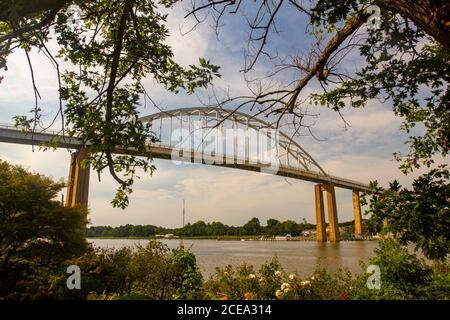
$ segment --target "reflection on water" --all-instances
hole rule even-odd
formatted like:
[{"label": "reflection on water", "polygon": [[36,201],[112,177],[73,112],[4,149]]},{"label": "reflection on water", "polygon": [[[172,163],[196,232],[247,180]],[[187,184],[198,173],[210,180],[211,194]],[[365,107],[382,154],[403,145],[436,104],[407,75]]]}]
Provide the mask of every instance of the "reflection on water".
[{"label": "reflection on water", "polygon": [[[207,277],[214,273],[216,267],[223,267],[229,264],[237,266],[245,262],[252,265],[256,268],[276,255],[287,272],[296,272],[302,275],[309,275],[313,272],[318,261],[329,271],[335,271],[339,268],[347,268],[353,273],[361,272],[359,264],[360,260],[367,262],[367,258],[372,254],[377,245],[376,241],[364,241],[329,243],[319,243],[311,241],[244,241],[192,240],[164,239],[160,242],[167,244],[169,248],[176,248],[181,242],[195,254],[201,271]],[[98,247],[120,248],[127,246],[133,247],[136,243],[145,244],[148,240],[124,239],[87,239]]]}]

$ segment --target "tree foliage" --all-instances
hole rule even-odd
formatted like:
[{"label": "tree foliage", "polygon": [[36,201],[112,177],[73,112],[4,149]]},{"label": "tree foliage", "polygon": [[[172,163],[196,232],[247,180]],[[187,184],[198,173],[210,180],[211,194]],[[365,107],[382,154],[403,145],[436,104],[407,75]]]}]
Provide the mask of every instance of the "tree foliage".
[{"label": "tree foliage", "polygon": [[[116,227],[106,226],[92,226],[87,229],[87,237],[151,237],[156,235],[173,234],[177,236],[199,237],[242,236],[261,236],[259,235],[273,236],[290,234],[293,236],[297,236],[301,235],[302,231],[309,229],[314,229],[316,225],[308,223],[305,219],[300,223],[291,220],[281,221],[274,219],[267,219],[267,226],[262,226],[257,218],[253,218],[242,226],[232,226],[226,225],[221,222],[215,222],[207,223],[203,221],[198,221],[194,223],[187,223],[184,227],[172,229],[150,225],[132,225],[128,224],[123,226]],[[352,224],[352,222],[339,223],[342,226]]]},{"label": "tree foliage", "polygon": [[166,228],[149,225],[132,225],[128,224],[126,225],[117,227],[105,226],[92,226],[88,227],[87,232],[87,237],[150,237],[159,234],[171,233],[171,230]]},{"label": "tree foliage", "polygon": [[17,291],[28,290],[27,295],[38,294],[38,288],[48,284],[48,273],[51,268],[61,268],[65,260],[84,253],[87,247],[87,243],[85,239],[85,228],[87,221],[87,214],[83,209],[64,207],[54,198],[64,185],[39,174],[31,173],[19,166],[13,166],[0,159],[0,295],[12,288],[17,287]]},{"label": "tree foliage", "polygon": [[433,259],[445,260],[450,252],[450,185],[449,181],[450,177],[449,171],[441,167],[430,171],[414,181],[412,190],[405,189],[396,181],[392,182],[387,190],[375,184],[371,185],[373,190],[369,193],[371,200],[368,212],[372,214],[371,220],[380,226],[386,218],[388,222],[388,230],[394,233],[403,244],[414,243],[428,258]]},{"label": "tree foliage", "polygon": [[[29,61],[29,52],[34,48],[41,49],[55,66],[59,81],[60,105],[59,115],[61,115],[66,135],[79,137],[91,151],[87,161],[99,174],[106,168],[120,185],[112,204],[123,209],[128,205],[128,199],[138,168],[151,174],[155,168],[151,163],[151,157],[145,144],[156,139],[152,134],[149,126],[140,122],[138,108],[144,101],[154,102],[141,82],[145,78],[151,78],[171,92],[185,91],[190,94],[197,88],[207,86],[214,76],[218,76],[219,68],[203,58],[199,58],[199,64],[185,68],[175,62],[172,49],[164,42],[170,33],[165,24],[168,15],[161,11],[172,6],[173,1],[122,0],[118,1],[46,1],[40,4],[35,1],[13,0],[0,3],[1,12],[0,25],[0,67],[6,68],[6,56],[15,50],[24,50]],[[41,125],[41,107],[39,101],[39,91],[32,77],[36,99],[32,117],[20,116],[16,118],[17,124],[35,129]],[[47,47],[50,38],[55,38],[59,48],[57,59]],[[58,57],[75,67],[60,70]],[[132,155],[115,155],[118,148],[129,151]],[[79,16],[74,17],[74,9]],[[30,69],[33,74],[31,61]]]},{"label": "tree foliage", "polygon": [[372,99],[382,99],[386,103],[391,103],[394,113],[404,119],[401,129],[408,133],[412,133],[412,129],[419,126],[417,132],[424,133],[410,136],[406,143],[411,147],[408,154],[395,153],[396,160],[402,161],[400,168],[405,174],[424,165],[430,167],[434,162],[434,155],[439,154],[445,157],[450,149],[450,129],[448,120],[450,116],[449,103],[450,92],[446,84],[449,80],[450,68],[448,62],[450,57],[448,48],[438,43],[427,43],[423,44],[425,35],[424,31],[392,13],[388,12],[383,14],[379,30],[368,30],[368,36],[365,42],[359,48],[360,55],[366,59],[366,65],[356,72],[353,78],[342,82],[338,88],[330,90],[322,94],[312,94],[313,102],[339,110],[349,105],[355,108],[363,107]]},{"label": "tree foliage", "polygon": [[0,247],[0,256],[3,267],[7,268],[9,260],[13,259],[38,256],[45,262],[66,258],[83,251],[86,246],[84,237],[87,220],[86,212],[78,208],[72,208],[62,207],[59,201],[54,198],[64,185],[59,182],[54,182],[50,178],[29,172],[19,166],[13,166],[4,161],[0,161]]}]

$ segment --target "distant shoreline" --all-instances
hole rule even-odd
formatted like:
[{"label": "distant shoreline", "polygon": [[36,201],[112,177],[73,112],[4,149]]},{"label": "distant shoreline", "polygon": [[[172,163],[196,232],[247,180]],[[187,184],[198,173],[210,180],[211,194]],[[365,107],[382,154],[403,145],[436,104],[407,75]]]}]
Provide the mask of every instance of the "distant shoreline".
[{"label": "distant shoreline", "polygon": [[116,237],[102,236],[97,237],[86,237],[89,239],[122,239],[145,240],[162,240],[160,239],[167,240],[178,240],[176,239],[185,240],[234,240],[239,241],[242,239],[253,241],[259,240],[260,236],[195,236],[187,237],[189,236],[163,237],[165,236],[157,237],[153,236],[147,237]]},{"label": "distant shoreline", "polygon": [[[87,237],[87,239],[109,239],[113,240],[115,239],[122,240],[120,239],[129,240],[207,240],[230,241],[243,241],[241,240],[250,241],[260,241],[273,242],[286,241],[299,242],[304,241],[309,242],[317,240],[314,238],[302,238],[298,239],[282,240],[268,239],[260,240],[261,236],[220,236],[216,237],[208,236],[179,237],[125,237],[124,237],[104,237]],[[347,238],[343,238],[339,241],[374,241],[377,239],[359,239]]]}]

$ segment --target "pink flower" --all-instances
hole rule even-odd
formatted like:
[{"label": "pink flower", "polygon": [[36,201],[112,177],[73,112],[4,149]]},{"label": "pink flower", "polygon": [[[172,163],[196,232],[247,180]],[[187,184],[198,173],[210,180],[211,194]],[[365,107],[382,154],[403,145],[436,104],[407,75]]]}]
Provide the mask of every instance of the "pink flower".
[{"label": "pink flower", "polygon": [[302,281],[301,284],[301,285],[305,287],[306,286],[310,286],[311,284],[312,283],[308,280],[304,280],[306,281]]}]

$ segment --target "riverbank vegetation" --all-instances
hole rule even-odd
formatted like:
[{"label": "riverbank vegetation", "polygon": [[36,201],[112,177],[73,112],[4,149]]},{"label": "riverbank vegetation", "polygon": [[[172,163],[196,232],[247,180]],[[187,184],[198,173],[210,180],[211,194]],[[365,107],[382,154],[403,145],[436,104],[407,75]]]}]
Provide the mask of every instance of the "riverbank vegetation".
[{"label": "riverbank vegetation", "polygon": [[[379,289],[369,289],[366,283],[371,274],[366,273],[366,266],[361,264],[362,274],[354,275],[344,269],[334,274],[318,266],[316,272],[307,277],[286,273],[276,257],[256,270],[250,265],[220,267],[210,279],[204,279],[198,268],[195,255],[182,246],[172,250],[158,240],[150,240],[146,246],[127,247],[118,250],[95,248],[88,244],[85,237],[86,213],[83,209],[62,207],[54,198],[64,185],[47,177],[27,171],[19,166],[14,166],[0,160],[0,299],[321,299],[450,299],[450,279],[448,253],[448,237],[445,227],[437,227],[439,220],[433,220],[427,224],[435,229],[432,234],[426,229],[415,228],[414,233],[405,227],[396,239],[384,239],[368,262],[380,268],[381,285]],[[81,271],[81,289],[69,290],[67,284],[67,266],[77,265]],[[434,260],[431,264],[406,250],[405,240],[407,235],[429,260]],[[441,215],[449,205],[437,198],[429,202],[434,206],[426,212]],[[252,231],[257,224],[256,218],[242,227]],[[423,206],[412,212],[418,215],[427,208]],[[413,226],[419,225],[420,221],[414,221]]]},{"label": "riverbank vegetation", "polygon": [[[315,224],[308,223],[305,219],[300,223],[291,220],[281,221],[272,218],[268,219],[265,226],[261,224],[258,218],[254,217],[242,226],[232,226],[226,225],[220,222],[213,222],[209,223],[202,221],[187,224],[182,228],[176,228],[172,229],[150,225],[127,225],[115,227],[107,226],[92,226],[87,229],[87,236],[90,238],[149,238],[167,235],[171,235],[182,238],[199,239],[232,239],[270,237],[290,235],[295,238],[305,234],[310,235],[309,231],[315,231]],[[342,238],[347,239],[354,238],[354,221],[339,223]],[[380,229],[374,228],[365,221],[363,223],[368,235],[378,232]]]},{"label": "riverbank vegetation", "polygon": [[[12,299],[86,299],[90,300],[169,299],[255,300],[261,299],[314,300],[387,299],[450,299],[450,275],[447,262],[431,266],[415,256],[395,240],[389,239],[381,242],[373,257],[369,258],[369,263],[378,265],[381,270],[381,289],[368,289],[367,282],[370,275],[365,272],[366,266],[362,264],[362,273],[355,275],[344,269],[332,274],[318,264],[315,272],[306,277],[293,273],[287,274],[276,257],[264,264],[257,271],[253,266],[245,264],[236,267],[228,266],[217,268],[215,274],[208,279],[204,279],[198,268],[195,255],[182,246],[172,250],[158,241],[151,241],[145,246],[138,245],[134,249],[127,247],[117,250],[97,248],[89,248],[84,255],[68,260],[59,266],[55,265],[42,269],[26,270],[27,281],[19,281],[16,287],[11,287],[9,292],[3,290],[1,298]],[[81,290],[69,290],[66,285],[65,265],[78,265],[82,271]]]},{"label": "riverbank vegetation", "polygon": [[290,234],[294,236],[300,235],[302,231],[315,228],[315,225],[309,223],[305,220],[301,223],[289,220],[283,222],[273,219],[267,219],[267,226],[262,226],[258,218],[255,217],[242,226],[232,226],[226,225],[220,222],[213,222],[209,223],[202,221],[198,221],[194,223],[187,223],[184,227],[171,229],[149,225],[140,226],[128,225],[116,227],[104,226],[95,226],[89,227],[87,233],[88,237],[149,237],[158,235],[171,234],[182,237],[206,237],[229,236],[260,236],[265,235],[270,236]]}]

